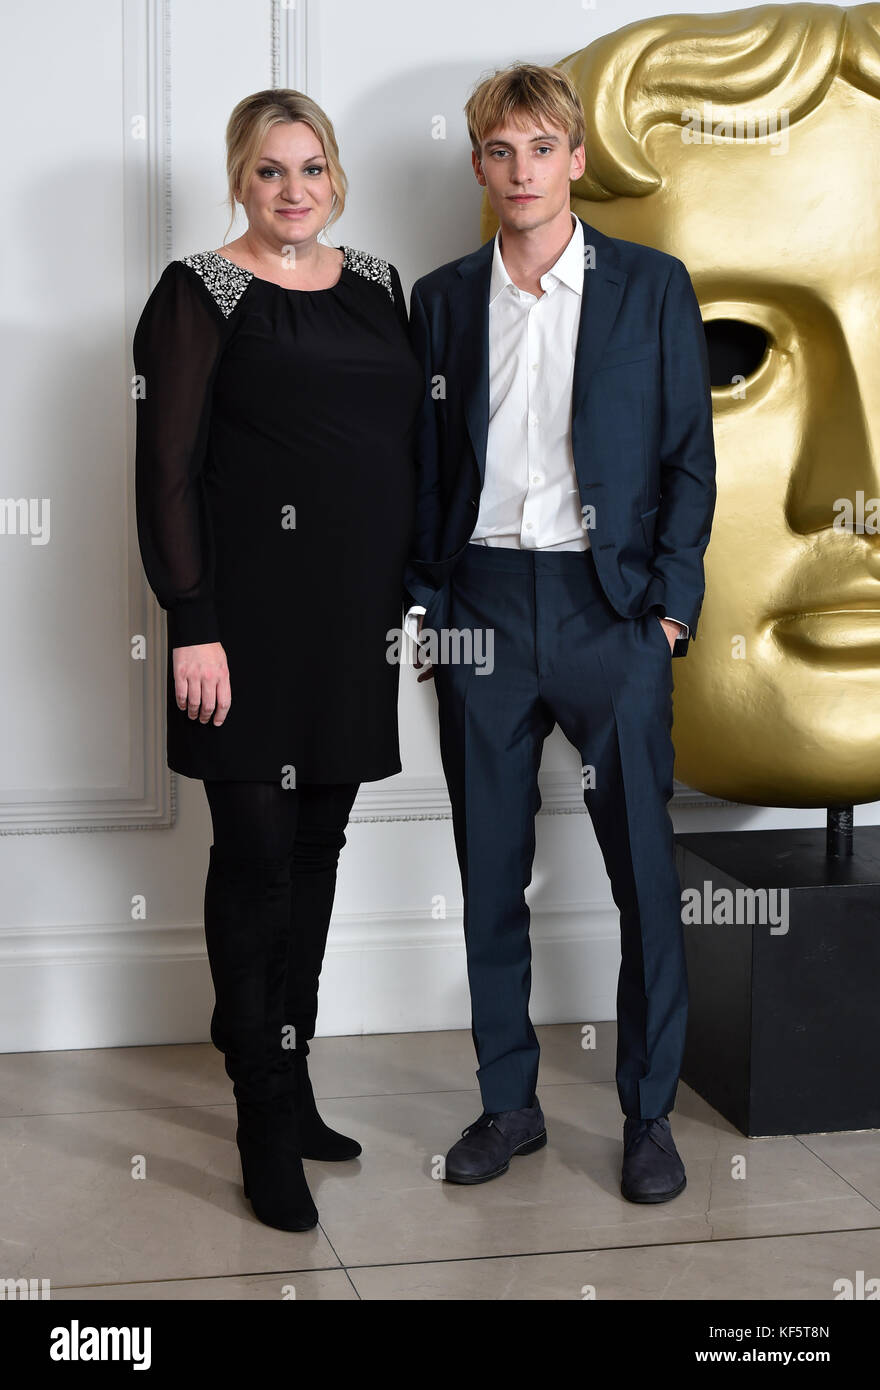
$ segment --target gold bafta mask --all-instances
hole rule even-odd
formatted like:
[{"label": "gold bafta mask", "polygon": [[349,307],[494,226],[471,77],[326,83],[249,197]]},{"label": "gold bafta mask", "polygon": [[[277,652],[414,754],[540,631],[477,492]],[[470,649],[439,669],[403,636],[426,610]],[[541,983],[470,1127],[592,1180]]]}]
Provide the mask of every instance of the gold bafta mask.
[{"label": "gold bafta mask", "polygon": [[[706,593],[696,636],[685,659],[674,662],[676,777],[710,794],[752,804],[808,807],[880,799],[880,164],[880,3],[852,7],[793,2],[711,15],[674,15],[635,22],[561,61],[580,91],[587,118],[587,170],[572,190],[572,210],[607,234],[655,246],[679,257],[689,269],[702,309],[712,367],[718,498],[706,563]],[[497,226],[484,206],[483,237]]]}]

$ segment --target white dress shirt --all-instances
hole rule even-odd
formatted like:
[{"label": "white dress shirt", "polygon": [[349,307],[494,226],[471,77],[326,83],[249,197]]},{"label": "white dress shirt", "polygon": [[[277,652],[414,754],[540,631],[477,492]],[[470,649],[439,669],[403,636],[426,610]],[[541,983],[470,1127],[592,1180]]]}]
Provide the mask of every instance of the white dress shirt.
[{"label": "white dress shirt", "polygon": [[571,442],[572,382],[583,292],[584,242],[582,223],[573,216],[573,234],[557,262],[541,278],[541,298],[514,285],[501,256],[500,236],[496,236],[489,292],[489,414],[485,474],[477,520],[470,542],[494,546],[547,550],[585,550],[590,542],[584,526]]},{"label": "white dress shirt", "polygon": [[[584,240],[582,222],[572,213],[573,234],[556,263],[540,277],[541,298],[516,286],[508,273],[501,254],[501,232],[496,233],[489,294],[489,414],[485,474],[476,524],[470,543],[542,551],[584,551],[591,544],[584,523],[571,442],[572,384],[583,294]],[[418,615],[426,610],[417,604],[406,614],[405,631],[416,639]]]}]

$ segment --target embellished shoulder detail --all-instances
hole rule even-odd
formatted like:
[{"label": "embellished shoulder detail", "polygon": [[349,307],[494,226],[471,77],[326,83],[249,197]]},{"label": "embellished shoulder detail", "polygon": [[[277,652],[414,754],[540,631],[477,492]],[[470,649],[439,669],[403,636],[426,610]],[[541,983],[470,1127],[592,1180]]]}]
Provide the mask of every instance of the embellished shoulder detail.
[{"label": "embellished shoulder detail", "polygon": [[394,303],[394,297],[389,265],[387,261],[363,251],[356,250],[346,245],[342,247],[344,254],[343,265],[368,279],[376,281],[384,287]]},{"label": "embellished shoulder detail", "polygon": [[236,265],[229,259],[212,250],[188,255],[182,258],[182,263],[194,270],[203,281],[226,319],[230,316],[248,285],[254,277],[252,273]]}]

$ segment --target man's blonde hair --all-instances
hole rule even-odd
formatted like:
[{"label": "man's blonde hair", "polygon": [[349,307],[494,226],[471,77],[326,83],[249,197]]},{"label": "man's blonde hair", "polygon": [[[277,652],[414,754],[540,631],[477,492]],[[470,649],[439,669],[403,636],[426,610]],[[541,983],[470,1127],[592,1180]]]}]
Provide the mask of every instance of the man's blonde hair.
[{"label": "man's blonde hair", "polygon": [[585,132],[585,115],[577,89],[567,73],[558,68],[522,63],[516,63],[481,80],[466,103],[465,112],[469,134],[475,155],[481,156],[483,142],[511,120],[520,125],[526,120],[563,129],[568,135],[570,151],[583,144]]}]

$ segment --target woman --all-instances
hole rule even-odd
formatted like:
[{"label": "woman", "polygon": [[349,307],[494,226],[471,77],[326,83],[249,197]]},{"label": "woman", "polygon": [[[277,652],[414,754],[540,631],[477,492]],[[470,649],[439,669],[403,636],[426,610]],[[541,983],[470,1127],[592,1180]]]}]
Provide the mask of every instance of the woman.
[{"label": "woman", "polygon": [[414,510],[413,428],[425,381],[409,346],[401,283],[394,267],[368,253],[323,244],[318,237],[344,210],[346,183],[331,122],[313,101],[293,90],[269,90],[243,99],[226,128],[229,201],[244,206],[248,230],[226,246],[175,260],[165,269],[142,314],[133,345],[138,377],[136,489],[139,543],[147,577],[168,618],[168,762],[172,770],[203,781],[214,828],[205,893],[206,940],[216,999],[210,1032],[234,1084],[244,1188],[260,1221],[285,1230],[310,1229],[319,1219],[302,1167],[302,1158],[344,1160],[360,1154],[360,1144],[325,1127],[315,1107],[306,1061],[315,1028],[318,986],[345,827],[359,784],[398,773],[397,664],[386,659],[386,633],[401,626],[402,580]]}]

